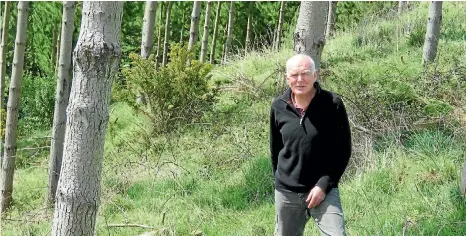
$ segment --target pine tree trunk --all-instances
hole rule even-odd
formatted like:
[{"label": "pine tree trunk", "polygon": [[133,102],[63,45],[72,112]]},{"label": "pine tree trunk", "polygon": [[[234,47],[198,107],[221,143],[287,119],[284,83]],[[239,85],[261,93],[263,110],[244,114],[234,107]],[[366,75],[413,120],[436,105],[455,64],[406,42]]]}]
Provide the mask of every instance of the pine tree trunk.
[{"label": "pine tree trunk", "polygon": [[293,38],[294,42],[294,53],[299,54],[304,54],[310,56],[314,61],[316,70],[319,70],[321,56],[325,43],[325,35],[326,19],[328,7],[328,2],[320,1],[322,2],[312,2],[302,1],[301,4],[296,27]]},{"label": "pine tree trunk", "polygon": [[282,31],[283,26],[284,10],[286,2],[282,1],[281,2],[280,9],[279,20],[277,32],[276,43],[276,49],[277,51],[280,50],[281,43]]},{"label": "pine tree trunk", "polygon": [[221,6],[222,2],[220,1],[218,1],[214,26],[214,29],[212,43],[210,57],[210,63],[213,64],[214,64],[215,56],[215,50],[218,33],[218,27],[219,23]]},{"label": "pine tree trunk", "polygon": [[164,5],[162,1],[160,4],[160,17],[158,29],[157,43],[157,47],[155,65],[155,70],[159,69],[158,68],[158,66],[161,60],[161,44],[162,32],[162,28],[164,8]]},{"label": "pine tree trunk", "polygon": [[1,212],[5,212],[10,205],[12,200],[13,181],[14,173],[16,150],[16,143],[18,119],[20,89],[21,85],[24,61],[24,57],[26,38],[27,21],[28,17],[29,3],[28,1],[19,1],[18,6],[17,29],[15,43],[12,74],[10,83],[8,103],[6,123],[5,142],[5,149],[1,173],[1,184],[0,182],[1,194],[0,198],[1,206]]},{"label": "pine tree trunk", "polygon": [[433,62],[436,57],[438,42],[440,34],[440,30],[442,21],[442,1],[431,1],[429,9],[429,14],[427,24],[427,28],[426,32],[424,45],[423,49],[423,53],[422,64],[429,62]]},{"label": "pine tree trunk", "polygon": [[196,44],[198,40],[199,22],[200,14],[201,2],[199,1],[195,1],[193,6],[193,10],[191,16],[190,36],[188,45],[188,49],[190,49]]},{"label": "pine tree trunk", "polygon": [[224,61],[225,63],[228,59],[228,55],[231,47],[232,35],[234,21],[235,13],[235,2],[233,1],[231,1],[229,14],[228,25],[227,37],[226,40],[224,54]]},{"label": "pine tree trunk", "polygon": [[173,2],[171,0],[168,4],[166,14],[165,28],[164,37],[164,43],[163,56],[162,65],[164,66],[167,64],[168,60],[168,54],[169,38],[169,34],[170,20],[171,10]]},{"label": "pine tree trunk", "polygon": [[49,165],[49,176],[47,192],[47,202],[50,204],[54,203],[55,199],[55,195],[60,174],[62,162],[66,120],[66,110],[68,105],[69,95],[69,88],[71,84],[70,69],[71,67],[72,39],[74,28],[74,18],[76,2],[63,2],[62,24],[61,31],[61,36],[62,36],[60,49],[57,84],[56,89],[54,114]]},{"label": "pine tree trunk", "polygon": [[248,11],[247,23],[246,30],[245,48],[245,55],[247,55],[249,51],[250,39],[251,31],[252,17],[252,13],[250,8]]},{"label": "pine tree trunk", "polygon": [[105,136],[109,115],[108,108],[113,80],[118,71],[121,54],[120,38],[123,6],[123,2],[83,2],[83,15],[80,34],[73,56],[73,84],[70,96],[66,129],[63,162],[57,191],[52,231],[52,236],[89,235],[95,235],[96,218],[100,200],[100,190]]},{"label": "pine tree trunk", "polygon": [[200,59],[201,62],[205,62],[207,52],[208,44],[209,33],[210,23],[211,7],[213,2],[212,1],[208,1],[206,7],[205,23],[204,26],[202,42],[201,50]]},{"label": "pine tree trunk", "polygon": [[145,8],[145,10],[143,22],[142,39],[141,48],[141,57],[147,59],[149,56],[153,46],[154,38],[154,29],[156,12],[157,6],[157,2],[155,1],[146,1]]},{"label": "pine tree trunk", "polygon": [[332,38],[334,34],[335,24],[335,20],[337,4],[339,2],[335,1],[330,1],[329,4],[328,15],[327,19],[326,32],[326,39],[328,39]]},{"label": "pine tree trunk", "polygon": [[[5,108],[4,99],[5,82],[6,60],[6,56],[8,41],[8,33],[9,23],[10,13],[9,9],[10,4],[7,0],[5,3],[2,28],[3,28],[1,37],[0,52],[0,122],[4,122],[3,116],[4,118],[3,109]],[[2,163],[3,158],[4,146],[4,136],[2,130],[4,125],[0,125],[0,159]]]}]

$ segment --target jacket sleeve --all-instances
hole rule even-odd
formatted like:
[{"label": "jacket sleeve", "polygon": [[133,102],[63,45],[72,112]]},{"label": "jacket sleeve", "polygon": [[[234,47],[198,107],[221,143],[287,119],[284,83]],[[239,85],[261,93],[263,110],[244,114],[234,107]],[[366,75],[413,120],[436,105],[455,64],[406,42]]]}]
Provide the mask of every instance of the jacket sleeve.
[{"label": "jacket sleeve", "polygon": [[330,159],[328,163],[332,163],[327,169],[326,174],[319,179],[316,185],[320,187],[327,193],[338,183],[344,172],[348,164],[351,153],[351,133],[348,118],[345,107],[340,97],[338,100],[336,111],[336,119],[334,138],[330,144],[329,149],[329,154],[328,158]]},{"label": "jacket sleeve", "polygon": [[273,106],[272,107],[270,113],[270,146],[271,158],[273,174],[274,176],[277,169],[278,160],[278,156],[280,151],[283,147],[283,144],[281,134],[279,128],[277,127],[277,123],[275,117],[275,112]]}]

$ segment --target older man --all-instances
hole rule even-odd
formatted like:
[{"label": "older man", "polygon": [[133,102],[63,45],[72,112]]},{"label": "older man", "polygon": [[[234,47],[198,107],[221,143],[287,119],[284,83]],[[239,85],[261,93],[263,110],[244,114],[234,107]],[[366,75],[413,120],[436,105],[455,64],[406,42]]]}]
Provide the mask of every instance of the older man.
[{"label": "older man", "polygon": [[299,236],[303,234],[306,223],[311,216],[315,221],[322,235],[345,235],[344,221],[338,186],[339,181],[347,166],[351,153],[351,135],[346,111],[341,98],[333,93],[322,89],[316,80],[318,75],[313,61],[308,55],[295,55],[286,62],[286,79],[290,88],[282,95],[274,99],[271,107],[270,122],[270,146],[273,171],[275,178],[276,236]]}]

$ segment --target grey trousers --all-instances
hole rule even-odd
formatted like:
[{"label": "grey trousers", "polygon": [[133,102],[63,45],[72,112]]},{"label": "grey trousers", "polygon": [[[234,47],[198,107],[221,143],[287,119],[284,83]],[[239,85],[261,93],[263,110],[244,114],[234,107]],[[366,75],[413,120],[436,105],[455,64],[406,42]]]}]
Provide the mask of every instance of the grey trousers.
[{"label": "grey trousers", "polygon": [[276,212],[275,235],[278,236],[303,236],[305,225],[311,217],[314,219],[322,235],[328,235],[335,236],[346,235],[344,225],[344,219],[341,205],[340,196],[338,188],[333,188],[326,196],[324,200],[317,206],[309,209],[305,201],[307,197],[307,193],[298,193],[275,190],[275,202]]}]

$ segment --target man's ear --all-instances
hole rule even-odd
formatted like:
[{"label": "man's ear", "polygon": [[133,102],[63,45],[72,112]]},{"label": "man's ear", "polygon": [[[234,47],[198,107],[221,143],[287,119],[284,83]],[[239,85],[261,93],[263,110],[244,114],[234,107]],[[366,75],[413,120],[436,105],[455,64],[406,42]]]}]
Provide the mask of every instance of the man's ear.
[{"label": "man's ear", "polygon": [[314,73],[314,81],[317,81],[318,79],[319,72],[317,69]]}]

